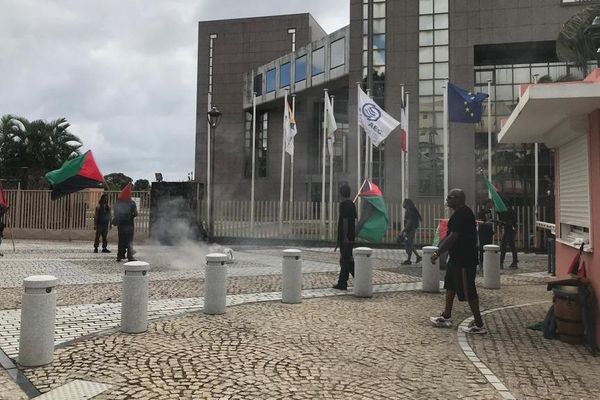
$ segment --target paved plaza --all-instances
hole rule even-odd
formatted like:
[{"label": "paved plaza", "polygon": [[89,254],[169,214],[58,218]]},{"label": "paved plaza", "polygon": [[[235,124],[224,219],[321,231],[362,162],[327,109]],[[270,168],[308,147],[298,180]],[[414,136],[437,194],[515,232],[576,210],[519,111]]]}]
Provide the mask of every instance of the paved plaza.
[{"label": "paved plaza", "polygon": [[[471,318],[466,304],[456,302],[452,329],[431,328],[427,317],[439,313],[443,304],[443,293],[423,293],[420,289],[421,265],[400,266],[405,253],[398,249],[374,249],[374,297],[365,299],[329,288],[337,279],[339,253],[330,248],[303,248],[302,304],[281,304],[281,247],[234,246],[235,262],[228,265],[227,294],[228,309],[225,315],[211,316],[203,314],[204,256],[213,250],[190,243],[176,247],[138,245],[136,257],[151,264],[148,332],[132,335],[119,332],[122,264],[115,262],[115,254],[92,254],[90,243],[19,241],[15,252],[3,243],[4,256],[0,261],[0,360],[0,399],[64,399],[68,393],[80,399],[407,399],[600,399],[600,359],[592,357],[583,347],[543,339],[540,331],[527,330],[527,325],[542,320],[552,300],[546,289],[546,256],[522,254],[519,270],[503,270],[501,290],[486,290],[478,283],[488,334],[469,338],[457,329]],[[22,279],[34,274],[52,274],[59,278],[54,363],[38,368],[20,368],[17,363]]]}]

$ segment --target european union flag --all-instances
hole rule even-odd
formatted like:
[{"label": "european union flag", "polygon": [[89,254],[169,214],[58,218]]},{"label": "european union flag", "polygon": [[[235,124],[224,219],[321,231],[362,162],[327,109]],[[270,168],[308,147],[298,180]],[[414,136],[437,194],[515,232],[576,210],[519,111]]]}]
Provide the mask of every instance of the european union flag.
[{"label": "european union flag", "polygon": [[455,85],[448,83],[448,109],[449,121],[463,123],[476,123],[481,120],[482,104],[483,101],[488,98],[488,94],[479,92],[475,93],[469,92]]}]

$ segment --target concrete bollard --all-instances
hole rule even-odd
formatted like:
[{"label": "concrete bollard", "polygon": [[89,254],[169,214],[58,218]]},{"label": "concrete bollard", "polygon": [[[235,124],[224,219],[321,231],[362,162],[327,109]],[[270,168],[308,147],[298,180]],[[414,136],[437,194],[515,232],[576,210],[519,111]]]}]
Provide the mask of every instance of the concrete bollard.
[{"label": "concrete bollard", "polygon": [[301,303],[302,277],[302,271],[301,250],[291,249],[283,250],[282,277],[282,302],[285,303],[292,304]]},{"label": "concrete bollard", "polygon": [[439,249],[435,246],[426,246],[422,248],[423,255],[422,268],[422,291],[435,293],[439,292],[439,270],[439,259],[434,263],[431,262],[431,255]]},{"label": "concrete bollard", "polygon": [[138,261],[132,261],[124,264],[124,273],[122,291],[121,316],[121,324],[120,331],[126,333],[141,333],[147,331],[148,321],[148,298],[149,294],[148,285],[148,272],[150,268],[148,262]]},{"label": "concrete bollard", "polygon": [[496,245],[485,245],[484,248],[483,273],[484,273],[483,280],[483,287],[489,289],[499,289],[501,285],[500,282],[500,247]]},{"label": "concrete bollard", "polygon": [[372,252],[372,248],[362,247],[357,247],[353,252],[355,264],[354,281],[353,294],[357,297],[372,297],[373,293],[372,276],[373,275],[371,258]]},{"label": "concrete bollard", "polygon": [[53,359],[56,311],[56,287],[59,279],[50,275],[38,275],[25,278],[23,282],[24,292],[22,299],[18,364],[27,367],[35,367],[50,363]]},{"label": "concrete bollard", "polygon": [[220,253],[213,253],[206,255],[207,265],[205,275],[205,288],[204,309],[204,313],[213,315],[220,314],[224,314],[226,310],[226,289],[227,267],[225,264],[227,260],[227,255]]}]

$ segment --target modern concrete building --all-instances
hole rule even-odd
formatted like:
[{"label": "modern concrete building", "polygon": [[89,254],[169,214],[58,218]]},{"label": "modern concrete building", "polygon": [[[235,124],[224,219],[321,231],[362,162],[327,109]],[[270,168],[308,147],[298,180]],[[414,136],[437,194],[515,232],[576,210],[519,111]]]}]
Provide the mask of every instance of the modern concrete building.
[{"label": "modern concrete building", "polygon": [[[321,197],[321,165],[323,102],[324,88],[334,97],[336,119],[340,128],[336,136],[334,171],[334,187],[346,180],[355,189],[357,178],[357,81],[397,120],[400,116],[402,84],[410,94],[409,171],[409,196],[420,202],[441,202],[443,193],[442,170],[442,87],[446,79],[466,89],[487,92],[487,80],[492,81],[493,180],[500,190],[517,205],[533,204],[533,144],[498,145],[495,137],[500,128],[500,120],[508,116],[517,104],[519,85],[546,76],[555,79],[565,75],[577,76],[579,71],[556,58],[555,42],[562,24],[591,1],[544,0],[350,0],[350,22],[348,26],[328,35],[309,14],[199,22],[198,90],[195,176],[204,183],[206,175],[207,145],[206,113],[211,102],[223,112],[222,122],[215,131],[215,199],[249,199],[251,181],[252,91],[257,93],[257,128],[256,199],[275,200],[279,199],[282,141],[283,101],[286,89],[295,94],[297,134],[295,144],[294,175],[294,200],[319,201]],[[482,176],[487,170],[487,121],[485,117],[480,124],[450,124],[449,143],[450,187],[465,188],[471,204],[487,196]],[[401,200],[400,134],[395,131],[374,154],[374,178],[389,200]],[[542,146],[540,157],[541,192],[545,193],[554,178],[551,151]],[[286,201],[289,193],[289,159],[286,155]],[[549,201],[552,196],[543,196],[540,202]]]}]

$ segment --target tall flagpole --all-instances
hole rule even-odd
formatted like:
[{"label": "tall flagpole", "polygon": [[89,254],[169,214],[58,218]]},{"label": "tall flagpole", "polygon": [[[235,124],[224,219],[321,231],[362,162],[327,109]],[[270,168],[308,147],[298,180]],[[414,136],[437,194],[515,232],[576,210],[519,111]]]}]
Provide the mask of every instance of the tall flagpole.
[{"label": "tall flagpole", "polygon": [[[280,187],[279,222],[279,228],[280,234],[283,233],[283,206],[284,190],[285,168],[285,158],[286,136],[285,117],[283,123],[282,142],[281,167],[281,182]],[[285,89],[284,102],[284,116],[287,111],[288,103],[287,99],[288,93],[288,89]],[[289,120],[287,122],[289,125]]]},{"label": "tall flagpole", "polygon": [[[361,83],[357,81],[357,103],[356,107],[357,117],[357,136],[356,134],[357,140],[357,185],[356,187],[358,192],[361,185],[361,176],[362,178],[361,169],[361,134],[360,119],[360,115],[358,111],[360,104],[360,97]],[[359,204],[357,204],[357,209],[360,214],[360,198],[359,200]]]},{"label": "tall flagpole", "polygon": [[321,235],[324,239],[325,231],[325,219],[326,209],[325,204],[326,196],[325,198],[326,162],[326,146],[327,148],[326,137],[325,114],[327,105],[326,104],[326,95],[328,91],[327,89],[324,89],[324,101],[323,124],[322,155],[322,169],[321,202],[320,212],[321,226]]},{"label": "tall flagpole", "polygon": [[[403,140],[402,133],[402,128],[401,131],[400,139],[401,161],[401,204],[402,205],[406,196],[406,192],[405,177],[406,173],[405,158],[405,153],[402,144]],[[401,127],[405,123],[404,118],[407,116],[402,111],[404,111],[406,106],[405,101],[405,87],[403,83],[401,86],[401,113],[400,112],[401,120]],[[404,224],[405,209],[401,206],[401,216],[402,224]]]},{"label": "tall flagpole", "polygon": [[405,183],[406,187],[405,192],[406,199],[410,197],[409,190],[409,160],[410,154],[409,149],[410,151],[409,143],[410,133],[409,135],[410,129],[410,116],[409,112],[410,108],[409,102],[410,96],[408,89],[405,94],[406,100],[406,110],[405,115],[406,113],[406,141],[405,164]]},{"label": "tall flagpole", "polygon": [[[535,247],[537,243],[537,234],[536,223],[538,215],[538,205],[539,183],[539,144],[536,142],[534,145],[534,201],[533,220],[533,224],[534,242],[535,240],[534,247]],[[537,84],[538,78],[538,74],[533,75],[534,79],[534,84]]]},{"label": "tall flagpole", "polygon": [[250,222],[251,232],[254,232],[254,221],[255,199],[255,179],[256,145],[256,92],[253,93],[252,130],[252,162],[251,185],[251,199]]},{"label": "tall flagpole", "polygon": [[[331,151],[329,157],[330,162],[329,163],[329,209],[328,213],[329,217],[329,238],[332,239],[333,231],[333,142],[330,147],[331,147]],[[334,110],[334,96],[331,96],[331,112],[333,116]],[[331,141],[333,139],[329,138],[327,139]]]},{"label": "tall flagpole", "polygon": [[[491,184],[492,182],[492,134],[491,111],[491,79],[488,79],[487,84],[488,82],[488,95],[487,114],[488,136],[488,180]],[[489,193],[489,198],[491,198],[491,193]]]},{"label": "tall flagpole", "polygon": [[[366,135],[365,158],[366,163],[365,167],[366,171],[365,174],[365,178],[369,179],[371,182],[372,180],[373,169],[372,162],[373,153],[372,148],[372,142],[369,136],[367,135]],[[371,89],[367,89],[367,94],[370,99],[371,97]]]},{"label": "tall flagpole", "polygon": [[[444,196],[443,200],[444,204],[448,195],[449,188],[448,163],[449,154],[448,143],[448,84],[448,80],[446,80],[443,87],[443,156],[444,168],[443,172]],[[447,214],[447,208],[446,211]]]},{"label": "tall flagpole", "polygon": [[[294,182],[294,165],[295,147],[295,143],[294,145],[294,149],[292,155],[291,153],[290,166],[290,189],[289,196],[290,210],[293,202]],[[294,93],[290,96],[292,96],[292,114],[295,121],[295,104],[296,94]],[[296,129],[297,127],[297,122],[296,124]]]}]

